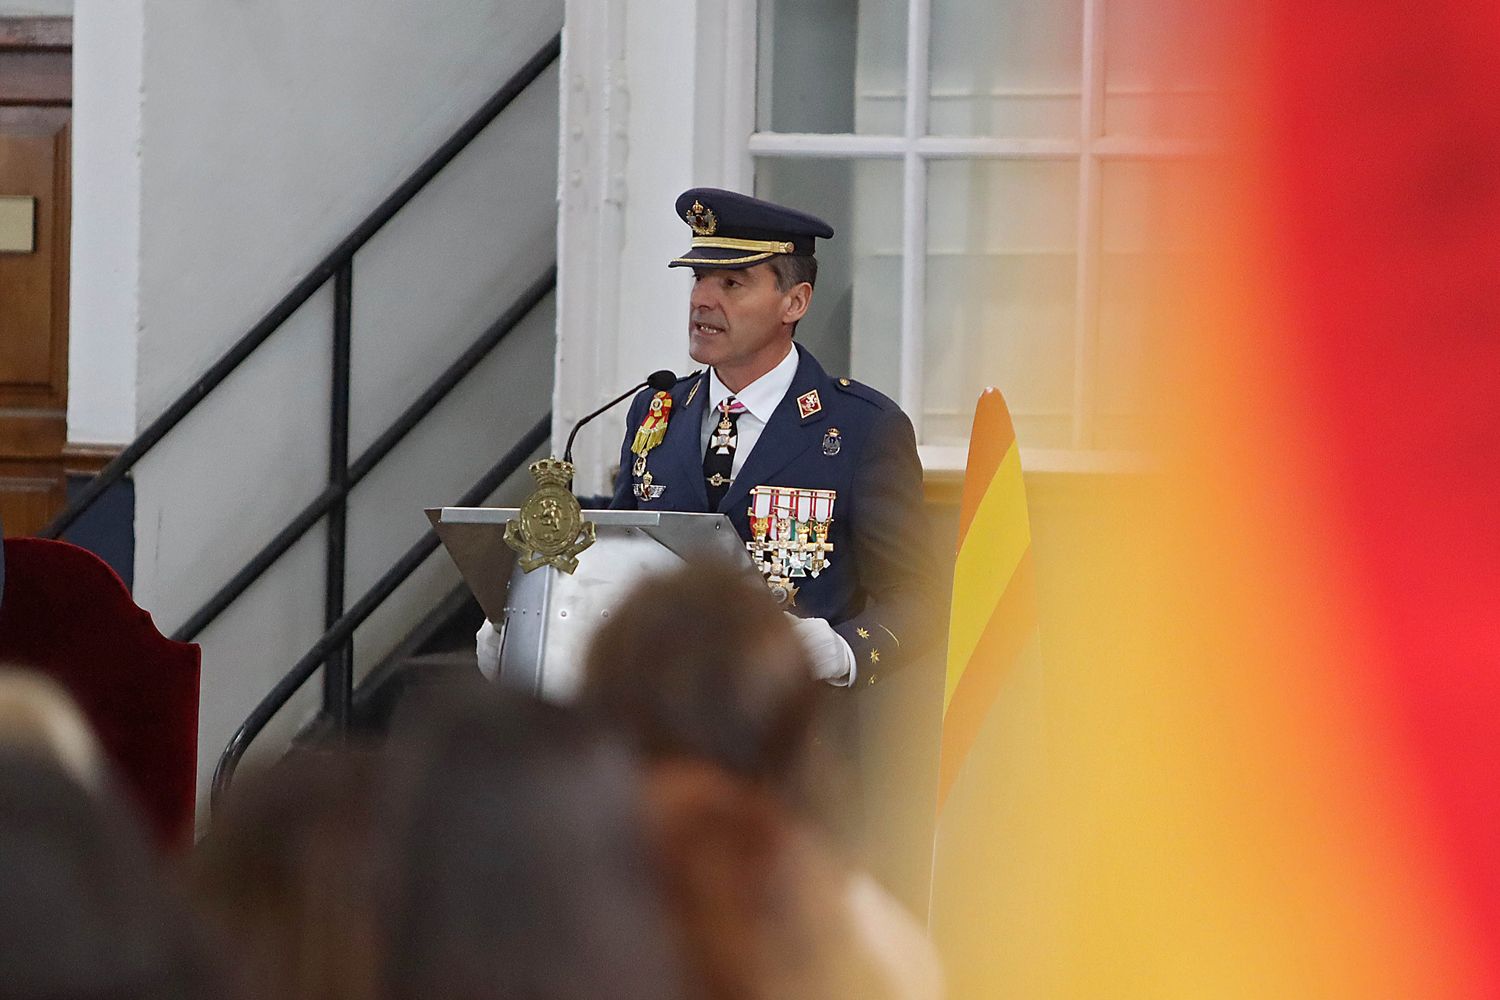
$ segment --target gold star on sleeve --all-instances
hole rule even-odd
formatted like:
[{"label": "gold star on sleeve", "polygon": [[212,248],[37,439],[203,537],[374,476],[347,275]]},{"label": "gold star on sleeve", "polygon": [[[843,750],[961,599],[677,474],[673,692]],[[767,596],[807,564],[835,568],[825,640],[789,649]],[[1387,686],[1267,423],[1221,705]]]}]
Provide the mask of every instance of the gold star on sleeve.
[{"label": "gold star on sleeve", "polygon": [[880,662],[879,650],[873,648],[870,652],[870,658],[871,662],[876,663]]},{"label": "gold star on sleeve", "polygon": [[870,633],[864,627],[858,627],[855,632],[859,638],[866,639],[870,638]]}]

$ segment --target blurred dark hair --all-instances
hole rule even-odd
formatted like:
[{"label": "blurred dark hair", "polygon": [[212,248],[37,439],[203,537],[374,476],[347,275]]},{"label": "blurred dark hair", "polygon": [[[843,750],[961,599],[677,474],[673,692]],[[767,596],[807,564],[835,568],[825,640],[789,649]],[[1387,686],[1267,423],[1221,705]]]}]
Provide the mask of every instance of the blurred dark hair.
[{"label": "blurred dark hair", "polygon": [[663,890],[684,938],[685,961],[707,1000],[781,1000],[788,997],[856,998],[872,1000],[891,996],[888,986],[857,934],[847,902],[847,872],[806,825],[801,824],[778,796],[701,762],[673,762],[656,768],[647,786],[651,832],[661,856]]},{"label": "blurred dark hair", "polygon": [[33,753],[0,749],[0,995],[9,1000],[194,1000],[229,996],[209,948],[158,857],[151,851],[138,821],[108,787],[86,790],[51,760]]},{"label": "blurred dark hair", "polygon": [[726,566],[703,565],[645,581],[595,634],[588,656],[578,707],[617,731],[647,755],[655,759],[681,757],[708,760],[746,779],[771,785],[797,798],[803,793],[818,694],[805,653],[786,618],[759,579]]},{"label": "blurred dark hair", "polygon": [[383,905],[378,893],[391,875],[389,854],[380,848],[375,795],[382,759],[371,750],[296,748],[270,769],[241,771],[194,856],[195,886],[207,913],[218,921],[238,956],[251,995],[297,1000],[372,1000],[381,994],[377,979]]},{"label": "blurred dark hair", "polygon": [[561,709],[479,683],[455,687],[406,712],[390,744],[391,770],[381,814],[403,869],[392,892],[388,983],[392,1000],[486,1000],[580,1000],[606,996],[619,1000],[672,1000],[683,995],[676,942],[655,882],[655,866],[644,835],[639,768],[624,747],[601,738]]}]

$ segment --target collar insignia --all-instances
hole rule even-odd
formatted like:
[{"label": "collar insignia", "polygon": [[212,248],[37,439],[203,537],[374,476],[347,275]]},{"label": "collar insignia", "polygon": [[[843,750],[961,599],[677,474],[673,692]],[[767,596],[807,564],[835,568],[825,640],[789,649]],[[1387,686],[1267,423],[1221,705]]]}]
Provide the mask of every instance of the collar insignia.
[{"label": "collar insignia", "polygon": [[820,412],[822,408],[819,392],[815,389],[797,398],[797,403],[801,419],[806,419]]}]

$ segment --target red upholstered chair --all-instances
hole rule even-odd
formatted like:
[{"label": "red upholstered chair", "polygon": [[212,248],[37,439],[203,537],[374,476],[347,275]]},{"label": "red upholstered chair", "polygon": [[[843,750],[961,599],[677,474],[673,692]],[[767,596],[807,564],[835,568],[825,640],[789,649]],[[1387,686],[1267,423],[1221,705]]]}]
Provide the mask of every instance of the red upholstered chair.
[{"label": "red upholstered chair", "polygon": [[4,590],[0,605],[0,662],[32,668],[54,679],[69,691],[92,724],[112,766],[165,847],[179,848],[191,845],[194,814],[201,649],[197,646],[164,638],[112,569],[91,552],[64,542],[27,538],[4,539]]}]

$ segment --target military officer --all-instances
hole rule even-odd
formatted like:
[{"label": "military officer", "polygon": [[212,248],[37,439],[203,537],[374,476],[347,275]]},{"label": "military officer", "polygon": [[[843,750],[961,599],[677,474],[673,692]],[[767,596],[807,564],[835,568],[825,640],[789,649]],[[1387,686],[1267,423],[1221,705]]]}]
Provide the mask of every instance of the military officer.
[{"label": "military officer", "polygon": [[691,229],[690,248],[668,265],[694,269],[688,320],[689,354],[706,367],[665,392],[642,391],[630,407],[612,508],[721,512],[729,516],[776,596],[794,616],[821,678],[836,686],[866,687],[925,650],[940,626],[941,606],[922,504],[922,473],[911,422],[895,403],[876,390],[845,377],[831,377],[793,335],[812,300],[817,272],[815,242],[834,236],[829,224],[806,213],[734,192],[696,187],[679,196],[675,211]]}]

